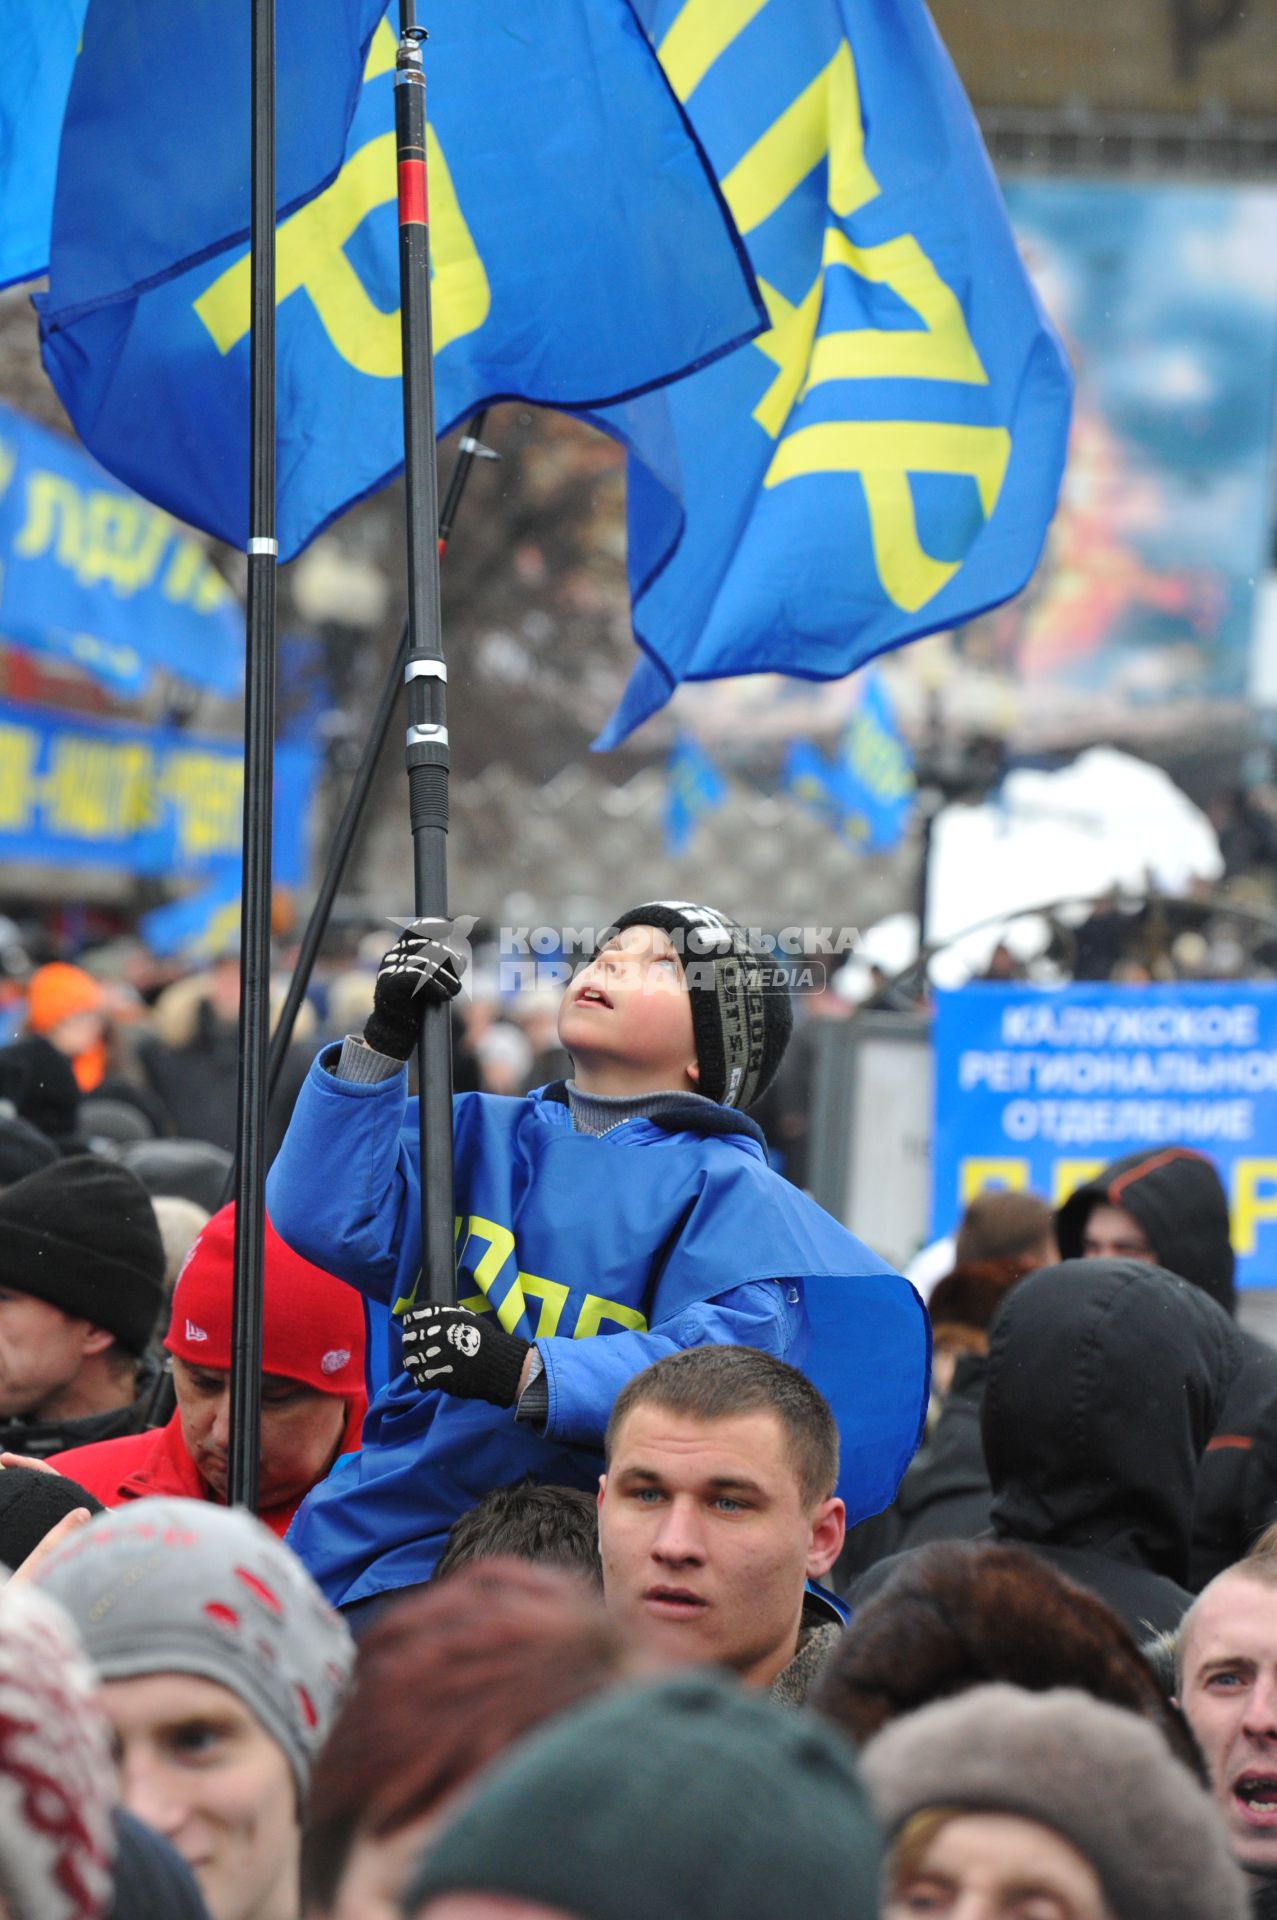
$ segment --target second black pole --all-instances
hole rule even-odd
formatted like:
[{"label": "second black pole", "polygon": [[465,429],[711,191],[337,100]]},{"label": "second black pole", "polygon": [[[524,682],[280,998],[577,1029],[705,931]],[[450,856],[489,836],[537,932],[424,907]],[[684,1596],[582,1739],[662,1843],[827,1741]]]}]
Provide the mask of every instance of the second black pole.
[{"label": "second black pole", "polygon": [[[274,1094],[337,895],[399,702],[410,646],[410,628],[405,624],[356,768],[341,817],[329,849],[326,865],[305,929],[287,991],[272,1038],[268,1066],[268,1093]],[[498,458],[480,442],[486,419],[485,408],[476,413],[463,434],[440,515],[438,530],[440,558],[445,553],[455,517],[476,458]]]},{"label": "second black pole", "polygon": [[227,1499],[255,1512],[259,1478],[265,1167],[266,1068],[269,1023],[271,873],[276,626],[275,303],[275,0],[252,0],[250,462],[244,744],[243,860],[236,1150],[238,1180],[235,1225]]},{"label": "second black pole", "polygon": [[[448,919],[447,860],[449,748],[441,608],[426,162],[426,107],[422,49],[424,31],[416,25],[413,0],[400,0],[400,32],[395,81],[401,320],[404,407],[409,651],[405,669],[409,720],[406,749],[417,919]],[[453,1209],[451,1026],[448,1004],[426,1003],[418,1052],[419,1085],[422,1272],[417,1299],[443,1305],[456,1302]]]}]

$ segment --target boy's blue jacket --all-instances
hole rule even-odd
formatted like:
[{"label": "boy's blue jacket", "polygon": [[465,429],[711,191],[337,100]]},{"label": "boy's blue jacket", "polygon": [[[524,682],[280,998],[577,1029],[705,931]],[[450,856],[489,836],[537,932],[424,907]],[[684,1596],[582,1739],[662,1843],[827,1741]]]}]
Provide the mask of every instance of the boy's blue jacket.
[{"label": "boy's blue jacket", "polygon": [[[453,1099],[459,1301],[537,1344],[545,1372],[549,1410],[542,1430],[516,1421],[515,1410],[418,1390],[394,1359],[367,1415],[361,1452],[345,1456],[302,1505],[287,1537],[331,1600],[340,1605],[428,1578],[451,1523],[491,1489],[523,1478],[592,1488],[601,1469],[601,1442],[613,1400],[626,1379],[675,1349],[715,1343],[755,1345],[799,1366],[825,1393],[838,1417],[849,1524],[888,1505],[919,1440],[928,1391],[930,1323],[912,1287],[768,1165],[755,1127],[739,1116],[692,1101],[674,1123],[635,1118],[599,1138],[576,1133],[560,1088],[544,1088],[521,1099],[466,1093]],[[406,1101],[406,1073],[372,1086],[340,1080],[315,1061],[268,1181],[266,1206],[277,1233],[298,1252],[391,1309],[412,1295],[420,1264],[416,1102]]]}]

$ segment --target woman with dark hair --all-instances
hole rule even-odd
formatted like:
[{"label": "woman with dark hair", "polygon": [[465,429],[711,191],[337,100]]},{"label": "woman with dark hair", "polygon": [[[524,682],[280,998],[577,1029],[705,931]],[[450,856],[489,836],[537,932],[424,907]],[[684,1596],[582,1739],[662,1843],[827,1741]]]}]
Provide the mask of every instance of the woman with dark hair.
[{"label": "woman with dark hair", "polygon": [[429,1834],[454,1796],[512,1744],[550,1718],[628,1677],[628,1654],[596,1596],[576,1574],[508,1558],[474,1563],[381,1613],[359,1642],[353,1686],[312,1775],[303,1846],[302,1877],[305,1912],[316,1920],[398,1920],[402,1890]]}]

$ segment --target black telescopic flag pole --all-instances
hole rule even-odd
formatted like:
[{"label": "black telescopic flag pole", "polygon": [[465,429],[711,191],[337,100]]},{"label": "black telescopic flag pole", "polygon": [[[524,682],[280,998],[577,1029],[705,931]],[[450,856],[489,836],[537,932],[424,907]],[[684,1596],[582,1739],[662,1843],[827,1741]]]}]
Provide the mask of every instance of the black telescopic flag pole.
[{"label": "black telescopic flag pole", "polygon": [[[415,21],[414,0],[400,0],[400,37],[396,65],[396,125],[407,515],[409,652],[405,669],[409,720],[406,757],[413,842],[416,918],[447,919],[448,737],[440,597],[439,518],[434,411],[426,166],[426,108],[421,43],[425,36]],[[422,1282],[417,1296],[422,1303],[455,1303],[453,1208],[450,1009],[445,1002],[424,1006],[419,1051]]]},{"label": "black telescopic flag pole", "polygon": [[[302,938],[289,987],[272,1035],[268,1065],[268,1094],[275,1091],[323,939],[398,704],[410,646],[410,631],[405,625],[329,851],[326,867]],[[443,557],[475,458],[499,458],[480,442],[487,416],[485,408],[474,414],[462,438],[438,522],[439,553]]]},{"label": "black telescopic flag pole", "polygon": [[276,616],[275,429],[275,0],[252,0],[252,26],[250,495],[248,553],[242,914],[236,1160],[239,1174],[235,1228],[228,1494],[230,1503],[256,1510],[259,1478],[265,1157],[266,1066],[269,1025],[271,863]]}]

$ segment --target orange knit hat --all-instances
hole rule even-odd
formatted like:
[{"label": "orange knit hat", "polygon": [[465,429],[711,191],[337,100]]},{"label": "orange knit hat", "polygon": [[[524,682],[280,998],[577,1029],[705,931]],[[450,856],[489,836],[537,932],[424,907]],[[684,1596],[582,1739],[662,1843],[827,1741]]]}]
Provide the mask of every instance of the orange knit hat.
[{"label": "orange knit hat", "polygon": [[43,1035],[48,1033],[65,1019],[79,1013],[100,1011],[104,997],[102,986],[86,971],[69,963],[54,962],[37,969],[28,986],[27,1021],[32,1032]]}]

